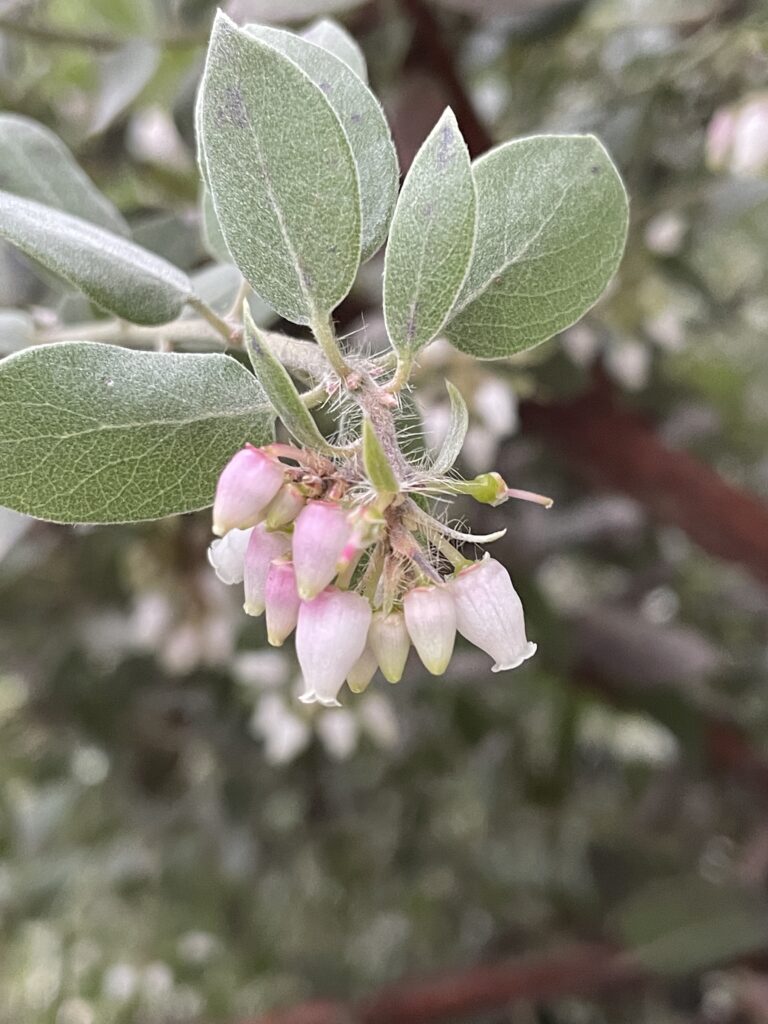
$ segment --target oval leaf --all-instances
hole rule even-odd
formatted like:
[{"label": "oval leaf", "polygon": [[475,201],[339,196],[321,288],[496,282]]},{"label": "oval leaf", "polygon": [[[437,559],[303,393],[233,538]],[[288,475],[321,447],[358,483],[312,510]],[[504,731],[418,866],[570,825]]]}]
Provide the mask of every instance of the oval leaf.
[{"label": "oval leaf", "polygon": [[301,33],[304,38],[322,47],[344,61],[364,82],[368,82],[368,75],[366,58],[361,48],[357,42],[346,30],[343,26],[333,19],[325,18],[316,21]]},{"label": "oval leaf", "polygon": [[469,155],[453,112],[447,109],[416,156],[400,194],[387,247],[384,280],[384,314],[391,343],[400,355],[415,353],[437,335],[445,323],[466,278],[472,257],[476,222],[476,198]]},{"label": "oval leaf", "polygon": [[265,43],[240,30],[220,11],[215,21],[203,83],[201,115],[202,141],[210,188],[223,236],[235,262],[260,296],[282,316],[302,325],[330,312],[348,293],[359,266],[361,230],[360,196],[354,159],[341,124],[322,92],[292,60]]},{"label": "oval leaf", "polygon": [[319,45],[291,33],[263,26],[248,25],[246,31],[283,53],[298,65],[322,91],[336,114],[347,137],[358,170],[362,221],[361,225],[362,259],[367,260],[380,248],[386,238],[396,201],[399,177],[399,167],[388,123],[379,102],[358,75],[342,60]]},{"label": "oval leaf", "polygon": [[474,173],[478,199],[478,231],[472,264],[446,334],[457,348],[481,359],[506,357],[544,341],[577,321],[598,299],[618,267],[625,244],[628,220],[627,196],[615,166],[599,141],[593,136],[536,136],[500,146],[475,162]]},{"label": "oval leaf", "polygon": [[266,335],[259,331],[247,307],[244,307],[244,324],[247,349],[256,377],[285,427],[298,442],[307,447],[330,454],[334,450],[320,432],[308,409],[303,405],[301,398],[289,374],[271,351]]},{"label": "oval leaf", "polygon": [[246,442],[262,445],[272,438],[272,413],[256,380],[237,362],[228,356],[143,353],[87,342],[70,342],[30,349],[0,362],[0,504],[37,517],[58,522],[107,523],[145,520],[195,510],[211,504],[217,478],[228,458]]},{"label": "oval leaf", "polygon": [[192,291],[188,277],[170,263],[131,242],[78,218],[33,201],[0,192],[0,235],[47,268],[81,290],[96,304],[111,313],[138,324],[157,325],[177,318]]},{"label": "oval leaf", "polygon": [[34,120],[16,114],[1,114],[0,119],[0,189],[27,199],[31,199],[82,218],[120,235],[129,235],[129,227],[118,211],[100,192],[76,162],[71,152],[56,135]]},{"label": "oval leaf", "polygon": [[446,386],[450,400],[450,420],[448,430],[430,471],[438,475],[446,474],[454,464],[462,449],[468,428],[469,420],[467,407],[461,394],[451,382],[446,380]]}]

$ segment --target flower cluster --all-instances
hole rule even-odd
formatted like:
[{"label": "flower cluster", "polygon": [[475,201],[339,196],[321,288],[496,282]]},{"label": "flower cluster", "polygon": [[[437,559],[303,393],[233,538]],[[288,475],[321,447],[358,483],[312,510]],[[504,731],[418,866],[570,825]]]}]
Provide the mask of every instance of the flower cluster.
[{"label": "flower cluster", "polygon": [[[315,453],[278,444],[258,449],[249,445],[237,452],[224,469],[218,482],[213,511],[213,529],[220,539],[212,543],[209,558],[222,581],[244,584],[244,608],[249,615],[265,615],[269,643],[279,647],[295,631],[296,650],[304,682],[303,702],[339,706],[338,695],[345,682],[356,694],[366,689],[378,669],[393,684],[401,679],[412,644],[427,671],[437,676],[445,672],[453,653],[457,632],[494,658],[493,671],[514,669],[537,650],[526,638],[522,604],[503,565],[489,557],[470,563],[434,528],[438,524],[404,494],[385,504],[357,486],[353,474]],[[496,488],[500,478],[487,473],[480,486]]]}]

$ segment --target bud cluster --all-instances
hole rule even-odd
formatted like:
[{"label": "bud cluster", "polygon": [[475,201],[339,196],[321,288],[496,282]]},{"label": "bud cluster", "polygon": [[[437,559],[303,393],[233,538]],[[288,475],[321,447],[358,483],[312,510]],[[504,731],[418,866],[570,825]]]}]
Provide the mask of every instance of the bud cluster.
[{"label": "bud cluster", "polygon": [[[244,583],[244,610],[255,617],[265,612],[268,642],[279,647],[295,631],[296,650],[305,685],[302,702],[338,706],[338,695],[345,682],[354,693],[365,691],[377,670],[392,684],[401,680],[412,645],[429,673],[442,675],[451,660],[457,632],[494,658],[493,671],[513,669],[535,653],[536,645],[527,641],[522,605],[505,568],[490,556],[472,563],[429,527],[438,524],[405,495],[384,504],[356,481],[354,466],[340,467],[314,452],[277,444],[260,449],[248,445],[234,455],[219,477],[213,512],[213,529],[220,539],[212,543],[208,557],[225,583]],[[493,474],[494,495],[504,482]]]}]

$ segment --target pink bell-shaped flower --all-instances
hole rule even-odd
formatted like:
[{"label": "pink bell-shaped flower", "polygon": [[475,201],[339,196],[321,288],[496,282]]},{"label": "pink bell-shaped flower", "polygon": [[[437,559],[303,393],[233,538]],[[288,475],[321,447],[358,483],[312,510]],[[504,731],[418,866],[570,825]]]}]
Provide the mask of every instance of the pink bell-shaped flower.
[{"label": "pink bell-shaped flower", "polygon": [[280,647],[295,628],[297,624],[300,600],[296,586],[294,567],[289,561],[273,561],[269,568],[265,585],[266,622],[269,644]]},{"label": "pink bell-shaped flower", "polygon": [[296,485],[290,483],[283,486],[267,508],[265,514],[266,525],[271,529],[277,529],[293,522],[306,503],[306,497]]},{"label": "pink bell-shaped flower", "polygon": [[267,530],[265,524],[258,524],[252,531],[245,556],[244,571],[244,609],[250,615],[257,616],[263,614],[265,607],[265,589],[267,577],[272,561],[289,554],[291,544],[289,536],[283,532]]},{"label": "pink bell-shaped flower", "polygon": [[496,559],[487,558],[459,572],[449,585],[455,603],[458,630],[466,639],[486,652],[495,660],[494,672],[516,668],[536,652],[536,645],[526,639],[523,607],[506,569]]},{"label": "pink bell-shaped flower", "polygon": [[448,588],[444,586],[426,586],[415,588],[406,594],[403,602],[405,622],[410,637],[424,666],[432,675],[440,675],[445,672],[453,654],[456,632],[456,610],[453,598]]},{"label": "pink bell-shaped flower", "polygon": [[399,611],[394,611],[388,614],[378,610],[373,616],[368,638],[369,645],[385,678],[391,683],[399,682],[402,677],[410,648],[410,638],[407,631],[403,614]]},{"label": "pink bell-shaped flower", "polygon": [[337,574],[340,558],[352,534],[352,530],[346,511],[336,503],[316,500],[308,502],[296,519],[293,538],[293,557],[299,594],[303,600],[310,601],[332,582]]},{"label": "pink bell-shaped flower", "polygon": [[266,506],[271,502],[283,484],[284,473],[280,465],[257,448],[246,446],[235,454],[223,469],[217,484],[213,509],[213,532],[220,537],[233,528],[246,529],[257,524],[261,519]]},{"label": "pink bell-shaped flower", "polygon": [[296,633],[296,650],[306,689],[299,699],[306,704],[318,702],[327,707],[339,706],[338,693],[346,678],[361,656],[365,648],[372,615],[369,603],[358,594],[329,587],[311,601],[301,602]]}]

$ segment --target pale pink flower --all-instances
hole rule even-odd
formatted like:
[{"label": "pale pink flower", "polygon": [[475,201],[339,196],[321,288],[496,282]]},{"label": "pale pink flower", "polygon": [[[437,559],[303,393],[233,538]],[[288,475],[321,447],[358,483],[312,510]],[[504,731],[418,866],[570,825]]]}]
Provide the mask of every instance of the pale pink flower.
[{"label": "pale pink flower", "polygon": [[373,615],[368,638],[369,645],[385,678],[391,683],[397,683],[402,677],[410,648],[410,638],[407,631],[403,614],[400,610],[386,614],[379,610]]},{"label": "pale pink flower", "polygon": [[293,539],[293,557],[299,594],[303,600],[310,601],[332,582],[338,572],[338,564],[353,531],[346,511],[336,503],[315,500],[308,503],[303,509],[296,520]]},{"label": "pale pink flower", "polygon": [[258,449],[248,445],[235,454],[223,469],[217,484],[213,510],[213,532],[220,537],[233,528],[246,529],[257,524],[262,519],[265,508],[275,496],[283,483],[284,473],[280,465]]},{"label": "pale pink flower", "polygon": [[276,529],[293,522],[306,503],[306,497],[296,485],[288,483],[284,485],[266,509],[265,518],[266,525],[271,529]]},{"label": "pale pink flower", "polygon": [[300,600],[296,586],[294,567],[290,562],[280,561],[273,561],[269,568],[265,585],[266,622],[269,644],[280,647],[295,628],[297,624]]},{"label": "pale pink flower", "polygon": [[265,608],[265,586],[271,562],[289,553],[291,544],[289,535],[279,531],[269,531],[264,524],[260,524],[252,530],[245,556],[244,571],[244,609],[250,615],[258,616],[262,614]]},{"label": "pale pink flower", "polygon": [[469,641],[483,650],[495,659],[494,672],[516,668],[535,653],[537,646],[526,639],[523,608],[507,571],[497,560],[486,557],[484,560],[460,571],[449,585],[455,603],[458,631]]},{"label": "pale pink flower", "polygon": [[300,698],[305,703],[318,702],[328,707],[338,706],[338,693],[346,678],[364,651],[372,614],[369,602],[358,594],[329,587],[311,601],[301,602],[296,633],[296,651],[304,679],[305,691]]},{"label": "pale pink flower", "polygon": [[351,691],[356,694],[362,694],[368,687],[378,669],[378,662],[370,647],[367,644],[362,654],[347,675],[347,683]]},{"label": "pale pink flower", "polygon": [[453,598],[447,587],[417,587],[406,594],[404,600],[404,613],[406,626],[411,639],[424,666],[434,675],[440,675],[445,672],[453,654],[456,632],[456,611]]}]

